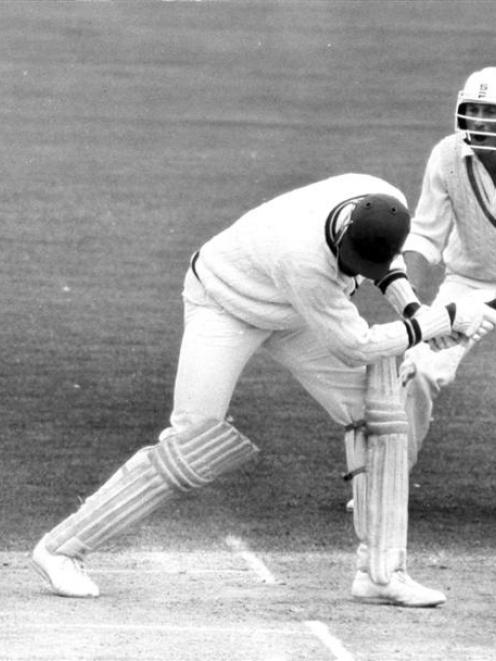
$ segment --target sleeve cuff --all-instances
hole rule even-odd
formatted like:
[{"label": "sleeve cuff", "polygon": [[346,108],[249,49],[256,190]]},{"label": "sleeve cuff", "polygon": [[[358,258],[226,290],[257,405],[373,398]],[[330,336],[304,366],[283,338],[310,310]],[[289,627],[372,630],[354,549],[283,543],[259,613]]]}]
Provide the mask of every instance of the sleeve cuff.
[{"label": "sleeve cuff", "polygon": [[404,271],[392,271],[384,278],[376,284],[395,311],[402,317],[410,317],[420,306],[420,302],[411,285]]}]

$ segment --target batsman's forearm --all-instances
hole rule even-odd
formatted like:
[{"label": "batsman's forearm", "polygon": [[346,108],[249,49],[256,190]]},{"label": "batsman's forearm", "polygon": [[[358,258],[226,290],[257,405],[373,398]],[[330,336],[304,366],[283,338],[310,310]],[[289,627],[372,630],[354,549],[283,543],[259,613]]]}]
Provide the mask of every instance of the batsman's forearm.
[{"label": "batsman's forearm", "polygon": [[[348,333],[340,335],[340,341],[336,343],[336,334],[333,335],[333,342],[330,342],[330,348],[346,365],[355,366],[373,363],[382,358],[400,355],[407,349],[423,341],[450,335],[453,330],[453,324],[456,314],[456,304],[450,304],[442,307],[426,309],[413,318],[381,324],[377,324],[367,328],[365,332],[359,335]],[[496,299],[486,304],[496,311]]]},{"label": "batsman's forearm", "polygon": [[403,320],[408,334],[409,348],[422,341],[426,341],[436,337],[450,334],[452,330],[455,308],[450,305],[437,308],[430,308],[413,318]]},{"label": "batsman's forearm", "polygon": [[342,338],[340,344],[332,346],[333,353],[337,354],[346,365],[355,366],[374,363],[380,359],[400,355],[410,347],[424,340],[439,335],[445,335],[451,333],[451,321],[446,307],[435,311],[427,311],[422,317],[421,322],[417,319],[408,319],[381,324],[376,324],[370,327],[360,336],[353,336],[349,334]]},{"label": "batsman's forearm", "polygon": [[411,317],[420,307],[420,302],[411,285],[405,273],[398,269],[389,273],[379,282],[375,283],[396,312],[403,317]]}]

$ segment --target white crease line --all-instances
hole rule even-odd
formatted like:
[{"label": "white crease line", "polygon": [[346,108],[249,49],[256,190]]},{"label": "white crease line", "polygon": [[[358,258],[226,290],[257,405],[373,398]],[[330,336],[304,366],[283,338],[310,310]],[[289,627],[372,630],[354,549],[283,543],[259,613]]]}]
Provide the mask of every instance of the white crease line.
[{"label": "white crease line", "polygon": [[108,569],[99,567],[101,568],[88,568],[88,573],[91,574],[167,574],[171,575],[206,574],[241,574],[246,575],[248,570],[244,569],[169,569],[164,568],[160,569],[144,569],[136,568]]},{"label": "white crease line", "polygon": [[[62,623],[58,622],[27,622],[26,618],[40,615],[34,612],[18,612],[14,622],[2,622],[2,627],[4,634],[8,626],[18,631],[26,629],[76,630],[107,630],[145,632],[196,633],[200,635],[211,633],[223,635],[228,634],[236,636],[243,635],[250,637],[255,633],[271,636],[285,636],[290,637],[301,636],[301,629],[293,627],[272,627],[242,626],[238,625],[230,626],[174,625],[173,624],[153,623],[141,624],[131,623],[73,622]],[[14,612],[0,612],[0,616],[12,620],[14,619]]]},{"label": "white crease line", "polygon": [[330,633],[329,629],[323,622],[317,621],[306,621],[305,624],[310,631],[322,642],[324,646],[332,652],[335,657],[335,661],[355,661],[353,655],[345,649],[341,641]]},{"label": "white crease line", "polygon": [[[176,625],[159,623],[155,624],[151,623],[144,624],[130,623],[122,624],[116,623],[88,622],[84,623],[78,622],[28,622],[30,618],[34,616],[39,617],[40,613],[33,611],[0,611],[0,616],[3,620],[3,628],[4,634],[13,629],[17,632],[24,630],[36,630],[69,631],[74,629],[84,631],[120,631],[178,633],[195,633],[201,635],[212,633],[222,635],[251,636],[255,633],[270,636],[299,637],[302,632],[300,627],[291,626],[275,628],[265,627],[253,627],[236,625],[232,627],[221,626]],[[332,661],[355,661],[353,655],[346,650],[340,640],[331,634],[327,626],[319,621],[304,621],[304,625],[335,657]],[[284,657],[274,657],[273,661],[284,661]]]},{"label": "white crease line", "polygon": [[263,562],[263,561],[258,558],[240,538],[230,535],[226,537],[226,543],[232,550],[234,552],[244,559],[247,564],[258,576],[262,582],[273,585],[279,583],[274,576]]}]

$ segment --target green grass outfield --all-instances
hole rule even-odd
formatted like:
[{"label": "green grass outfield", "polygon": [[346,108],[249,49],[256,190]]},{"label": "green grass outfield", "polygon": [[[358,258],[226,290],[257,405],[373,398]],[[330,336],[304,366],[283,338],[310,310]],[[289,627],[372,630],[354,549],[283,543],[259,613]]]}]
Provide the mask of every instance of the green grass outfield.
[{"label": "green grass outfield", "polygon": [[[339,476],[345,470],[342,432],[284,372],[261,357],[254,360],[242,377],[230,410],[236,425],[263,449],[260,463],[159,512],[143,526],[110,545],[96,563],[107,596],[97,604],[50,598],[27,568],[26,555],[42,533],[68,514],[135,450],[153,442],[167,423],[181,331],[181,285],[191,252],[249,208],[281,192],[336,173],[359,171],[382,176],[403,189],[414,207],[426,159],[433,143],[452,130],[455,95],[470,71],[491,64],[496,8],[492,2],[322,1],[281,2],[0,2],[1,278],[1,358],[0,563],[4,608],[0,610],[0,660],[144,659],[258,661],[322,661],[341,657],[298,627],[309,620],[324,623],[357,661],[490,661],[496,659],[495,611],[496,485],[494,337],[487,337],[466,361],[456,384],[439,398],[430,438],[411,479],[410,562],[413,576],[446,591],[450,600],[443,609],[422,612],[358,607],[349,600],[355,540],[350,516],[343,509],[350,492]],[[240,536],[274,573],[279,583],[272,589],[239,579],[233,587],[225,557],[228,535]],[[163,553],[165,560],[192,558],[215,557],[216,579],[177,574],[171,582],[153,565],[159,579],[140,572],[145,552]],[[378,295],[366,286],[359,295],[359,305],[371,322],[392,318]],[[114,551],[123,562],[123,573],[112,574]],[[163,628],[129,628],[133,622],[157,623]],[[47,626],[47,620],[66,622],[63,633]],[[190,617],[197,633],[177,627]],[[74,621],[89,625],[71,632]]]}]

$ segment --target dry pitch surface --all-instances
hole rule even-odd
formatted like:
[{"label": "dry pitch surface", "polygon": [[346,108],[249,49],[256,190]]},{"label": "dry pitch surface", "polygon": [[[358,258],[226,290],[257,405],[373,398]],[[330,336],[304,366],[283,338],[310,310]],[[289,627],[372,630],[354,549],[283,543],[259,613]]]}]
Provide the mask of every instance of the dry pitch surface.
[{"label": "dry pitch surface", "polygon": [[[50,592],[38,589],[25,554],[4,553],[1,557],[4,596],[0,613],[2,625],[2,659],[82,659],[86,660],[141,659],[149,661],[163,659],[194,660],[202,658],[236,661],[364,660],[379,661],[386,659],[443,661],[450,658],[479,660],[492,658],[492,615],[487,607],[492,597],[489,582],[496,578],[495,558],[481,556],[462,559],[451,554],[417,556],[414,564],[426,579],[456,586],[457,592],[444,607],[433,610],[413,610],[355,604],[349,597],[350,554],[328,550],[321,552],[255,554],[241,539],[230,537],[208,550],[180,553],[143,550],[143,544],[137,550],[95,554],[89,569],[104,593],[98,600],[76,600],[54,597]],[[484,574],[489,583],[474,585],[472,577]],[[463,596],[463,625],[460,616],[460,597]]]}]

